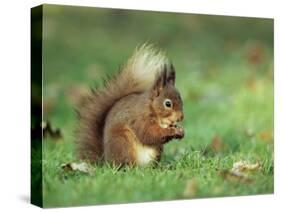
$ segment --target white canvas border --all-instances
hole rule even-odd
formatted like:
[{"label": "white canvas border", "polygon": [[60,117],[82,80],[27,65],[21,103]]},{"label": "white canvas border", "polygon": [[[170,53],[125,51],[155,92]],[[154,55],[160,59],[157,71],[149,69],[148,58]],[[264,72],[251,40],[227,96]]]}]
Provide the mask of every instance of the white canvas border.
[{"label": "white canvas border", "polygon": [[280,156],[280,120],[281,116],[280,111],[281,107],[280,102],[280,59],[280,51],[281,25],[280,8],[277,1],[271,0],[264,1],[222,0],[214,0],[210,1],[198,0],[190,0],[182,1],[178,0],[160,1],[109,0],[103,1],[76,0],[76,1],[57,0],[35,1],[37,0],[23,1],[6,1],[1,3],[1,13],[0,23],[1,31],[0,35],[1,69],[0,84],[1,108],[0,112],[1,122],[0,154],[1,162],[1,178],[0,182],[1,188],[1,202],[0,207],[2,211],[12,210],[31,211],[40,210],[36,207],[28,203],[29,194],[30,166],[29,134],[30,122],[29,112],[30,90],[30,8],[43,3],[47,3],[88,6],[165,11],[182,12],[206,14],[227,15],[274,18],[275,36],[275,190],[274,195],[262,195],[256,196],[217,198],[161,202],[117,205],[101,206],[81,207],[62,209],[54,209],[52,210],[89,211],[97,210],[104,211],[114,210],[131,211],[144,211],[148,210],[161,211],[244,211],[263,211],[265,210],[276,211],[280,200]]}]

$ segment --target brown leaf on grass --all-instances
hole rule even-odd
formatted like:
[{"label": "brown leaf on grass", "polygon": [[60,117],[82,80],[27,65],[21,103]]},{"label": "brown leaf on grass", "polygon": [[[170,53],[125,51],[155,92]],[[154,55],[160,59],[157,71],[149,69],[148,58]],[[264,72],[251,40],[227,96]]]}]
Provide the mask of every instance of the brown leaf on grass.
[{"label": "brown leaf on grass", "polygon": [[219,153],[225,150],[226,147],[221,137],[222,136],[216,135],[212,138],[212,141],[211,142],[204,151],[203,154],[206,155],[210,153]]},{"label": "brown leaf on grass", "polygon": [[245,174],[237,171],[227,170],[223,170],[219,172],[219,175],[224,179],[231,182],[237,182],[246,183],[250,183],[254,182],[254,180],[250,178]]},{"label": "brown leaf on grass", "polygon": [[224,144],[222,138],[218,135],[216,135],[212,140],[212,141],[210,146],[213,151],[217,152],[221,152],[223,150],[224,146]]},{"label": "brown leaf on grass", "polygon": [[60,129],[53,129],[48,121],[47,122],[43,121],[42,120],[41,127],[43,131],[43,136],[44,138],[49,137],[55,140],[61,139],[62,137],[62,135]]},{"label": "brown leaf on grass", "polygon": [[262,141],[267,142],[269,143],[273,141],[273,132],[270,130],[264,130],[266,131],[262,131],[259,135],[259,137]]},{"label": "brown leaf on grass", "polygon": [[84,162],[80,163],[77,163],[74,162],[70,163],[62,164],[61,167],[65,172],[79,172],[89,174],[93,174],[93,170],[94,171],[92,167],[88,164]]},{"label": "brown leaf on grass", "polygon": [[246,86],[249,90],[254,92],[257,91],[257,83],[256,79],[252,78],[248,79],[246,81]]},{"label": "brown leaf on grass", "polygon": [[223,177],[226,180],[234,182],[251,183],[255,181],[249,177],[249,174],[261,170],[261,165],[258,163],[252,163],[245,161],[239,161],[234,163],[232,169],[230,170],[223,170],[219,172],[219,175]]},{"label": "brown leaf on grass", "polygon": [[196,179],[195,178],[191,178],[193,179],[188,180],[186,184],[185,189],[183,193],[183,196],[186,197],[195,197],[197,193],[198,189],[198,184]]},{"label": "brown leaf on grass", "polygon": [[261,63],[265,60],[266,52],[264,46],[260,43],[252,43],[248,48],[246,53],[246,57],[248,62],[253,65],[257,65]]},{"label": "brown leaf on grass", "polygon": [[246,161],[239,161],[234,163],[232,168],[231,171],[236,172],[242,172],[240,173],[245,172],[243,173],[248,172],[252,172],[257,171],[261,169],[261,167],[260,163],[255,163],[253,164]]}]

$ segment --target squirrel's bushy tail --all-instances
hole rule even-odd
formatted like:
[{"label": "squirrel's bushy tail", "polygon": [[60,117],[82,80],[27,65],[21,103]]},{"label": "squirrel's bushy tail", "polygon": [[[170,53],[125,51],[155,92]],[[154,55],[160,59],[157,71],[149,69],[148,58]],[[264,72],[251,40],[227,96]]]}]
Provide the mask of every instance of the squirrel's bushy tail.
[{"label": "squirrel's bushy tail", "polygon": [[80,121],[80,125],[78,131],[78,137],[77,142],[80,158],[89,160],[93,162],[97,161],[102,158],[103,152],[103,132],[104,124],[107,114],[115,103],[119,101],[123,97],[133,93],[139,93],[151,88],[154,82],[156,75],[160,72],[167,60],[164,54],[159,51],[154,49],[152,45],[143,45],[136,49],[133,55],[122,68],[120,72],[116,74],[110,79],[106,81],[104,87],[93,91],[83,106],[78,110]]}]

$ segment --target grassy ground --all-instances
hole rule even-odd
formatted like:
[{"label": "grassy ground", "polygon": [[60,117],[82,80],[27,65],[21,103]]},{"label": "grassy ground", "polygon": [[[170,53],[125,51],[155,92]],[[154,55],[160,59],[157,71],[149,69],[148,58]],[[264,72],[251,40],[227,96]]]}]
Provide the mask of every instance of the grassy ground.
[{"label": "grassy ground", "polygon": [[[58,128],[62,133],[62,138],[58,140],[48,136],[43,143],[43,194],[45,207],[118,203],[210,197],[273,193],[273,24],[272,20],[207,16],[124,12],[82,8],[46,6],[44,12],[44,89],[44,119],[50,122],[53,128]],[[153,43],[165,50],[177,68],[177,78],[176,85],[180,91],[184,102],[185,119],[183,123],[187,135],[182,141],[173,141],[166,145],[162,161],[155,167],[118,169],[107,165],[101,166],[93,166],[94,171],[92,175],[77,173],[64,173],[61,169],[61,164],[79,161],[76,156],[74,145],[75,137],[74,131],[78,124],[73,108],[79,100],[79,95],[91,86],[100,86],[102,77],[115,71],[120,64],[130,55],[136,46],[147,41]],[[252,182],[248,183],[238,180],[231,180],[218,174],[223,170],[228,170],[232,168],[233,163],[242,160],[261,164],[261,169],[250,175]]]}]

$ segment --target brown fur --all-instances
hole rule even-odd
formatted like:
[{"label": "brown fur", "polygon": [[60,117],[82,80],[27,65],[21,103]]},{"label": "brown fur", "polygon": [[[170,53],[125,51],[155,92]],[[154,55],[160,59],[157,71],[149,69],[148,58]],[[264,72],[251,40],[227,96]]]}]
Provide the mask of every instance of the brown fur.
[{"label": "brown fur", "polygon": [[[182,106],[182,102],[179,93],[174,86],[175,82],[175,71],[172,65],[169,66],[165,63],[162,68],[155,77],[150,86],[140,79],[136,77],[132,71],[122,71],[107,82],[104,88],[93,92],[83,107],[79,110],[80,120],[80,127],[78,131],[78,146],[79,154],[82,159],[87,159],[93,162],[97,162],[103,160],[117,164],[145,165],[151,161],[160,160],[163,147],[164,144],[174,138],[181,138],[185,135],[183,129],[179,127],[175,127],[175,123],[183,119]],[[172,108],[167,108],[162,104],[166,99],[170,99],[173,104]],[[124,67],[128,70],[135,62]],[[163,126],[169,126],[164,129]]]}]

